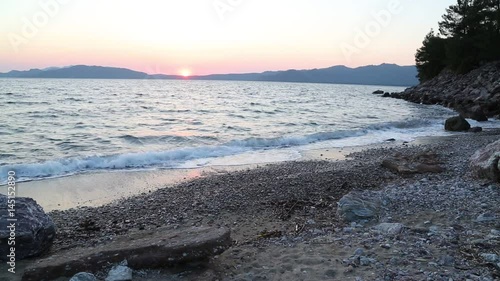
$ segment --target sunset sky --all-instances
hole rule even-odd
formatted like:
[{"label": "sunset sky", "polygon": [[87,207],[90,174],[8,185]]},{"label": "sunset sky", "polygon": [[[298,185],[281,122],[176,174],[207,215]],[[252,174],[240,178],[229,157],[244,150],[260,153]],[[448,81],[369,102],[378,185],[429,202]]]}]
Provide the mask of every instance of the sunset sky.
[{"label": "sunset sky", "polygon": [[431,28],[437,29],[437,23],[449,5],[455,4],[456,0],[367,0],[361,1],[327,0],[132,0],[1,0],[0,5],[0,72],[80,64],[124,67],[149,73],[182,74],[189,72],[193,74],[257,72],[271,70],[319,68],[342,64],[353,67],[370,64],[393,63],[404,65],[414,64],[414,53]]}]

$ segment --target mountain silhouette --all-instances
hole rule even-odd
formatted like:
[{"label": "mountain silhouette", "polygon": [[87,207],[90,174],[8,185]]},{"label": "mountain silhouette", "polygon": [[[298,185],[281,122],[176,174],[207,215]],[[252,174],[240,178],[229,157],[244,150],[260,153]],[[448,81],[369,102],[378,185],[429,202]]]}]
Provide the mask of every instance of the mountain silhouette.
[{"label": "mountain silhouette", "polygon": [[[394,64],[382,64],[380,65],[373,65],[351,68],[344,66],[334,66],[329,68],[305,70],[268,71],[260,73],[228,74],[216,74],[200,76],[192,76],[187,79],[192,80],[216,80],[239,81],[261,81],[284,82],[313,83],[353,84],[374,85],[401,86],[411,86],[419,84],[418,83],[416,66],[401,66]],[[5,73],[0,73],[0,77],[9,78],[64,78],[87,79],[185,79],[187,78],[177,75],[153,74],[145,73],[123,68],[96,66],[77,65],[61,68],[51,67],[43,70],[39,69],[33,69],[26,71],[12,71]]]}]

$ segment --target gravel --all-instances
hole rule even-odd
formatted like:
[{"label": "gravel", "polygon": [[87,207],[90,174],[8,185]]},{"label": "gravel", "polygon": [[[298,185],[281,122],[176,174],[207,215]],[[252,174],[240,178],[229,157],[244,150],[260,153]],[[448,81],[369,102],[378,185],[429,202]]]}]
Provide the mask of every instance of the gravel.
[{"label": "gravel", "polygon": [[[118,235],[125,235],[129,232],[162,227],[182,228],[188,226],[225,226],[231,228],[235,246],[209,264],[210,275],[216,280],[246,280],[250,278],[264,277],[270,280],[321,280],[314,272],[321,270],[321,274],[347,280],[500,280],[500,269],[497,258],[500,253],[500,189],[498,184],[474,178],[469,171],[469,157],[478,149],[499,139],[500,130],[489,130],[475,134],[463,134],[422,140],[413,145],[394,144],[380,148],[372,148],[350,154],[347,161],[305,161],[268,165],[240,172],[231,172],[199,179],[133,197],[95,208],[83,208],[50,212],[51,216],[57,227],[57,235],[52,252],[79,247],[88,247],[109,241]],[[357,223],[345,224],[337,217],[336,210],[339,199],[352,190],[375,190],[387,204],[383,207],[377,223],[369,224]],[[437,153],[446,171],[436,174],[398,175],[381,167],[382,161],[388,156],[398,154],[411,156],[424,151]],[[310,252],[312,256],[331,263],[326,268],[310,264],[299,272],[284,264],[286,259],[278,257],[288,251],[300,251],[299,256],[305,256],[315,245],[322,245],[320,250]],[[372,227],[381,223],[390,226],[397,226],[397,230],[386,236]]]}]

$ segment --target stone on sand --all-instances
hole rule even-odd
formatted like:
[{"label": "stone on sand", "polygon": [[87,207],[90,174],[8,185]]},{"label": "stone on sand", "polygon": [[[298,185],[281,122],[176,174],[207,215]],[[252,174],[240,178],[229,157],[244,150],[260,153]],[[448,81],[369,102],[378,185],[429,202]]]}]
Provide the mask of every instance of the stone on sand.
[{"label": "stone on sand", "polygon": [[117,265],[112,268],[109,272],[107,277],[104,281],[128,281],[132,280],[132,276],[133,270],[126,266],[121,265]]},{"label": "stone on sand", "polygon": [[391,236],[399,234],[404,229],[404,225],[400,223],[381,223],[381,224],[374,226],[373,229],[378,232],[382,234]]},{"label": "stone on sand", "polygon": [[444,171],[444,168],[439,165],[440,163],[438,160],[438,155],[432,152],[425,152],[412,156],[405,156],[398,154],[387,158],[382,161],[382,166],[390,170],[399,174],[413,174],[436,173],[440,173]]},{"label": "stone on sand", "polygon": [[448,131],[468,131],[471,127],[470,123],[463,117],[461,116],[458,116],[447,119],[445,123],[445,130]]},{"label": "stone on sand", "polygon": [[186,263],[203,260],[209,257],[220,254],[230,247],[232,243],[229,230],[224,228],[194,227],[192,228],[174,230],[161,228],[147,231],[140,231],[119,237],[112,242],[91,248],[72,249],[68,251],[59,253],[39,261],[26,269],[23,276],[22,281],[37,281],[50,280],[64,276],[69,277],[78,272],[95,272],[100,270],[108,264],[115,264],[127,259],[129,267],[136,270],[154,268],[161,268]]},{"label": "stone on sand", "polygon": [[352,191],[346,195],[341,198],[337,204],[337,212],[338,216],[346,222],[352,222],[369,221],[377,218],[381,204],[380,196],[378,192],[368,191]]},{"label": "stone on sand", "polygon": [[98,281],[96,277],[93,274],[85,272],[80,272],[73,276],[69,281]]}]

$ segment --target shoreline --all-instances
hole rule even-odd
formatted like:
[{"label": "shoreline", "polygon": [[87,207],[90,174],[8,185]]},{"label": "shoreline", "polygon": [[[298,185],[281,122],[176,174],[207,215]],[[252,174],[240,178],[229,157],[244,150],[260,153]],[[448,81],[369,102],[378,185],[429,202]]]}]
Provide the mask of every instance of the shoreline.
[{"label": "shoreline", "polygon": [[[102,171],[85,173],[37,180],[18,182],[18,197],[27,197],[35,199],[46,212],[85,207],[98,207],[121,200],[167,188],[199,178],[204,178],[220,174],[236,172],[289,162],[320,161],[343,161],[348,159],[347,155],[369,149],[382,148],[404,145],[417,145],[425,142],[426,137],[418,137],[415,141],[409,142],[396,140],[364,145],[344,147],[316,148],[301,150],[299,158],[294,160],[269,162],[250,164],[225,165],[217,164],[194,168],[155,169],[137,170]],[[6,186],[2,184],[0,194],[5,194]]]},{"label": "shoreline", "polygon": [[[286,278],[290,280],[323,280],[325,275],[334,276],[333,280],[375,280],[390,271],[397,277],[390,280],[425,280],[425,276],[434,280],[464,280],[474,275],[490,281],[496,270],[475,262],[479,254],[500,251],[500,244],[491,239],[487,248],[471,243],[496,231],[500,222],[474,223],[475,218],[484,212],[500,213],[499,184],[475,179],[468,172],[468,158],[478,149],[500,137],[500,130],[490,130],[477,134],[459,134],[448,137],[435,137],[420,139],[419,143],[406,146],[389,143],[387,147],[369,148],[351,152],[346,161],[297,161],[266,165],[240,171],[225,172],[184,182],[177,185],[138,195],[95,208],[86,207],[49,213],[58,227],[58,234],[50,254],[67,252],[73,253],[79,249],[107,243],[115,237],[165,227],[175,229],[196,226],[227,227],[235,244],[229,250],[213,259],[202,270],[203,274],[211,273],[209,280],[242,280],[260,278]],[[336,211],[337,201],[351,190],[372,190],[392,199],[381,215],[379,222],[397,222],[405,225],[404,232],[396,237],[387,237],[374,233],[370,224],[347,224],[339,220]],[[399,175],[381,167],[381,161],[390,154],[415,155],[423,151],[433,151],[446,168],[446,172],[434,174]],[[358,247],[365,250],[367,258],[375,260],[369,266],[355,267],[346,264]],[[165,280],[173,275],[168,270],[144,271],[144,276],[133,280]],[[470,264],[466,271],[439,262],[443,256],[452,257],[456,265]],[[81,221],[93,221],[98,228],[94,230],[81,229]],[[279,236],[263,239],[257,238],[265,231],[274,231]],[[463,255],[460,249],[472,246],[474,250],[471,258]],[[191,272],[192,280],[197,280],[198,272]],[[461,237],[458,242],[449,240],[457,236]],[[422,245],[421,239],[428,241]],[[416,279],[403,279],[412,276]]]}]

